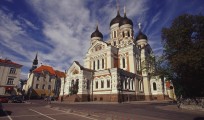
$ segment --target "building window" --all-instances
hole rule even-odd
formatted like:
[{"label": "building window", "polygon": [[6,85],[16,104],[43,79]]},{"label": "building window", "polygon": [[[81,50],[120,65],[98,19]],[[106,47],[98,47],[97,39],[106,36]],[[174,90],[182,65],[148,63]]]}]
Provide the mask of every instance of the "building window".
[{"label": "building window", "polygon": [[129,38],[130,36],[130,34],[128,30],[127,34]]},{"label": "building window", "polygon": [[127,80],[125,80],[125,89],[127,89]]},{"label": "building window", "polygon": [[110,80],[107,80],[107,88],[110,88]]},{"label": "building window", "polygon": [[51,85],[48,85],[48,89],[50,90],[51,89]]},{"label": "building window", "polygon": [[125,37],[125,33],[123,32],[122,31],[123,37]]},{"label": "building window", "polygon": [[104,88],[104,81],[101,81],[101,88]]},{"label": "building window", "polygon": [[51,76],[49,79],[49,82],[51,82]]},{"label": "building window", "polygon": [[132,89],[133,91],[134,87],[133,84],[134,86],[134,81],[132,79]]},{"label": "building window", "polygon": [[13,85],[14,83],[14,78],[8,78],[7,85]]},{"label": "building window", "polygon": [[114,31],[114,38],[116,38],[116,31]]},{"label": "building window", "polygon": [[10,68],[10,74],[15,74],[16,70],[16,68]]},{"label": "building window", "polygon": [[95,71],[95,61],[93,61],[93,68]]},{"label": "building window", "polygon": [[43,84],[42,89],[45,89],[45,84]]},{"label": "building window", "polygon": [[37,76],[37,80],[39,81],[40,76]]},{"label": "building window", "polygon": [[155,81],[153,84],[153,90],[157,90]]},{"label": "building window", "polygon": [[143,91],[143,84],[141,79],[139,82],[139,90],[142,91]]},{"label": "building window", "polygon": [[90,82],[91,81],[87,80],[87,89],[91,89],[90,88],[89,85],[90,87]]},{"label": "building window", "polygon": [[104,69],[104,59],[102,59],[102,69]]},{"label": "building window", "polygon": [[124,69],[125,67],[125,58],[122,59],[123,67]]},{"label": "building window", "polygon": [[39,87],[39,84],[36,84],[36,89],[40,88]]},{"label": "building window", "polygon": [[114,41],[114,46],[116,46],[116,41]]},{"label": "building window", "polygon": [[100,61],[98,59],[98,65],[97,67],[99,70],[100,66]]},{"label": "building window", "polygon": [[96,89],[98,89],[98,81],[95,82],[96,86],[95,84]]},{"label": "building window", "polygon": [[130,80],[128,80],[128,88],[130,91]]}]

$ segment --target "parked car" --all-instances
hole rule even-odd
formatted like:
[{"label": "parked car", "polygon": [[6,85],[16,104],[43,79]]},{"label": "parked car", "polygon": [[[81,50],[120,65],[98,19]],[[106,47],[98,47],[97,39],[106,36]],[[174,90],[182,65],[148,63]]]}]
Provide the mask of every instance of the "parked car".
[{"label": "parked car", "polygon": [[0,96],[0,102],[3,103],[8,103],[9,99],[8,97],[4,96]]},{"label": "parked car", "polygon": [[0,103],[0,116],[4,113],[3,106],[1,102]]},{"label": "parked car", "polygon": [[49,100],[54,101],[56,100],[56,97],[52,97],[46,96],[45,98],[44,96],[44,101],[51,101]]},{"label": "parked car", "polygon": [[23,100],[22,96],[11,96],[8,102],[11,103],[22,103],[23,101]]}]

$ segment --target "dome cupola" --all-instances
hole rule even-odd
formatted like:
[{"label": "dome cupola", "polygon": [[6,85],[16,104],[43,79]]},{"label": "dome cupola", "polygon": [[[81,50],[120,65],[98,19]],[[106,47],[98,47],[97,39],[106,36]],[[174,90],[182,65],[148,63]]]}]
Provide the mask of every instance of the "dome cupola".
[{"label": "dome cupola", "polygon": [[123,19],[120,15],[119,10],[117,12],[117,16],[111,20],[110,25],[111,26],[114,24],[119,23],[121,23],[119,22]]},{"label": "dome cupola", "polygon": [[95,37],[99,37],[103,39],[103,34],[98,30],[98,26],[97,24],[96,30],[91,34],[91,38]]},{"label": "dome cupola", "polygon": [[127,24],[131,25],[132,27],[133,25],[133,23],[131,19],[127,18],[126,13],[125,6],[124,8],[124,16],[120,22],[119,25],[120,26]]},{"label": "dome cupola", "polygon": [[140,31],[139,31],[138,35],[136,37],[136,41],[142,39],[146,39],[147,41],[147,36]]},{"label": "dome cupola", "polygon": [[136,37],[136,41],[143,39],[147,40],[148,39],[146,35],[143,33],[142,34],[141,27],[141,23],[138,23],[139,28],[139,32],[137,36]]}]

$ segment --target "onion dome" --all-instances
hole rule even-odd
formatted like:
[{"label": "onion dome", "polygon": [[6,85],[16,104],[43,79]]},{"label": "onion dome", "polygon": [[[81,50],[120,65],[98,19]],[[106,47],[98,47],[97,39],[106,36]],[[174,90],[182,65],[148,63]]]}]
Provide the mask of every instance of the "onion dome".
[{"label": "onion dome", "polygon": [[128,24],[132,26],[133,26],[133,23],[131,19],[130,21],[129,17],[128,19],[125,12],[124,14],[124,18],[120,21],[119,26],[126,25],[124,24]]},{"label": "onion dome", "polygon": [[114,24],[119,23],[121,23],[119,22],[123,19],[120,15],[119,11],[117,11],[117,16],[111,20],[110,25],[111,26]]},{"label": "onion dome", "polygon": [[141,32],[141,29],[136,37],[136,42],[137,40],[146,39],[147,41],[147,36]]},{"label": "onion dome", "polygon": [[98,37],[103,38],[103,37],[102,33],[98,30],[98,26],[97,26],[95,31],[91,34],[91,38],[96,37]]}]

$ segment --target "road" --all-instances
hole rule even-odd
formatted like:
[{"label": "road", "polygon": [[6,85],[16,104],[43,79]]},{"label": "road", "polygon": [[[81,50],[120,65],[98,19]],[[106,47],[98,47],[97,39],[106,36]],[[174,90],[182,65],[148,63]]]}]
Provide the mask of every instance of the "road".
[{"label": "road", "polygon": [[53,102],[49,104],[43,101],[35,100],[37,101],[32,101],[32,104],[28,104],[24,103],[20,104],[2,104],[9,115],[0,117],[0,120],[36,120],[72,120],[91,120],[89,119],[96,120],[182,120],[204,120],[204,112],[184,110],[177,109],[176,106],[168,103],[157,103],[159,102],[153,103],[138,102],[132,103],[125,103],[121,104],[113,103],[77,103],[73,104],[67,103]]},{"label": "road", "polygon": [[4,109],[4,113],[0,115],[0,120],[93,120],[93,118],[89,117],[86,115],[75,113],[68,110],[60,110],[55,108],[51,108],[49,105],[43,104],[39,104],[35,103],[31,104],[21,103],[5,103],[4,105],[3,103]]}]

